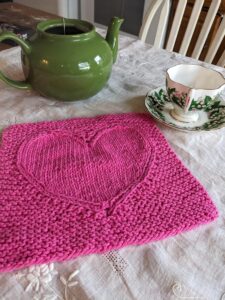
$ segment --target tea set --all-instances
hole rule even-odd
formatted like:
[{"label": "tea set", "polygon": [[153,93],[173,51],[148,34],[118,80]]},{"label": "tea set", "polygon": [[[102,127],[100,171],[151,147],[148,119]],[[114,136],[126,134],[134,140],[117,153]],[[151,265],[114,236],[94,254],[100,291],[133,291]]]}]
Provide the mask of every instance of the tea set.
[{"label": "tea set", "polygon": [[184,64],[180,64],[168,69],[166,75],[166,89],[162,88],[158,88],[149,92],[146,97],[145,104],[149,112],[154,118],[168,126],[179,130],[188,131],[197,131],[218,129],[225,126],[225,98],[222,93],[225,88],[225,78],[218,72],[198,65]]},{"label": "tea set", "polygon": [[[38,24],[36,32],[29,40],[24,40],[11,32],[3,32],[0,36],[0,42],[9,38],[22,47],[21,57],[25,81],[17,81],[10,79],[0,71],[0,78],[9,85],[21,89],[33,89],[45,97],[57,99],[63,101],[70,101],[86,99],[96,94],[103,88],[110,76],[113,64],[116,60],[118,49],[118,35],[123,19],[114,16],[109,25],[105,39],[96,32],[94,25],[86,21],[67,19],[56,19],[44,21]],[[213,130],[225,126],[225,97],[221,94],[225,87],[225,79],[220,73],[199,65],[181,64],[168,69],[166,73],[166,88],[162,87],[152,90],[146,95],[145,104],[150,114],[157,120],[165,125],[179,130],[190,131]]]},{"label": "tea set", "polygon": [[23,40],[16,35],[10,32],[5,32],[0,35],[0,41],[11,39],[22,47],[22,62],[23,70],[26,80],[22,82],[13,80],[8,78],[2,73],[0,73],[0,78],[11,86],[21,89],[28,89],[32,88],[45,97],[52,98],[64,101],[71,101],[89,98],[101,90],[109,78],[113,64],[116,60],[118,48],[118,41],[119,29],[124,19],[114,17],[111,21],[105,39],[95,31],[95,26],[86,21],[69,19],[54,19],[41,22],[37,25],[36,33],[27,40]]}]

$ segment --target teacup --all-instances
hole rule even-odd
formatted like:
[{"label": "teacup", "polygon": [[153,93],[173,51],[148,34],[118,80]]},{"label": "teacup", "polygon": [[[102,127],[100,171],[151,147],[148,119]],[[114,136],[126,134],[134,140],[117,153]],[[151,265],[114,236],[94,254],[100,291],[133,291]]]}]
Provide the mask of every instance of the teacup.
[{"label": "teacup", "polygon": [[209,106],[211,101],[222,92],[225,87],[225,80],[223,76],[218,72],[198,65],[180,64],[175,66],[168,69],[166,75],[166,82],[167,92],[171,102],[174,104],[174,109],[171,110],[171,115],[179,121],[186,122],[194,122],[198,120],[199,116],[199,111],[207,106]]}]

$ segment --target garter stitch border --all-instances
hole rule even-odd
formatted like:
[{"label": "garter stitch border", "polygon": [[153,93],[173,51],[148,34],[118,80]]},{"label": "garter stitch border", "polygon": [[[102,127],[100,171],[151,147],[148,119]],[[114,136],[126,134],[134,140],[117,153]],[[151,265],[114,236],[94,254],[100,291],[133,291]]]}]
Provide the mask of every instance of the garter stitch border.
[{"label": "garter stitch border", "polygon": [[147,114],[131,114],[107,115],[91,118],[80,118],[65,120],[14,125],[4,130],[0,147],[0,271],[8,271],[36,264],[68,260],[78,256],[93,253],[100,253],[130,245],[137,245],[162,239],[191,229],[214,220],[219,215],[216,208],[205,190],[178,158],[152,120]]}]

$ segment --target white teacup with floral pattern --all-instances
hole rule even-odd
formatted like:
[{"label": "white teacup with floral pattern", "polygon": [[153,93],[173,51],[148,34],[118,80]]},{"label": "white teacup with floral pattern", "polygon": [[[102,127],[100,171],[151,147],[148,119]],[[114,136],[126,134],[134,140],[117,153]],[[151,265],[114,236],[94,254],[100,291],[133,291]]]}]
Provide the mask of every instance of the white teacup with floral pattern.
[{"label": "white teacup with floral pattern", "polygon": [[183,122],[194,122],[198,120],[199,116],[199,110],[203,109],[206,106],[210,106],[210,102],[216,97],[220,94],[225,87],[225,79],[219,72],[197,65],[184,64],[180,64],[175,66],[168,69],[166,76],[166,82],[167,92],[171,102],[174,104],[174,109],[171,110],[171,115],[177,120]]}]

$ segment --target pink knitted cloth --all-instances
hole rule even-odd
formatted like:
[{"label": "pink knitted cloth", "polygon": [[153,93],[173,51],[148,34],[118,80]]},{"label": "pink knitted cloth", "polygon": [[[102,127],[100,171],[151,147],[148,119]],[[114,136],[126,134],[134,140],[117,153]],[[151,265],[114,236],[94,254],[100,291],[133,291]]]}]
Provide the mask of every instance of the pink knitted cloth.
[{"label": "pink knitted cloth", "polygon": [[6,271],[36,264],[67,260],[84,254],[98,253],[128,245],[136,245],[158,240],[187,230],[215,219],[218,214],[216,208],[203,188],[179,160],[151,119],[146,114],[123,114],[102,116],[91,118],[81,118],[66,120],[9,126],[3,133],[0,154],[0,271]]}]

